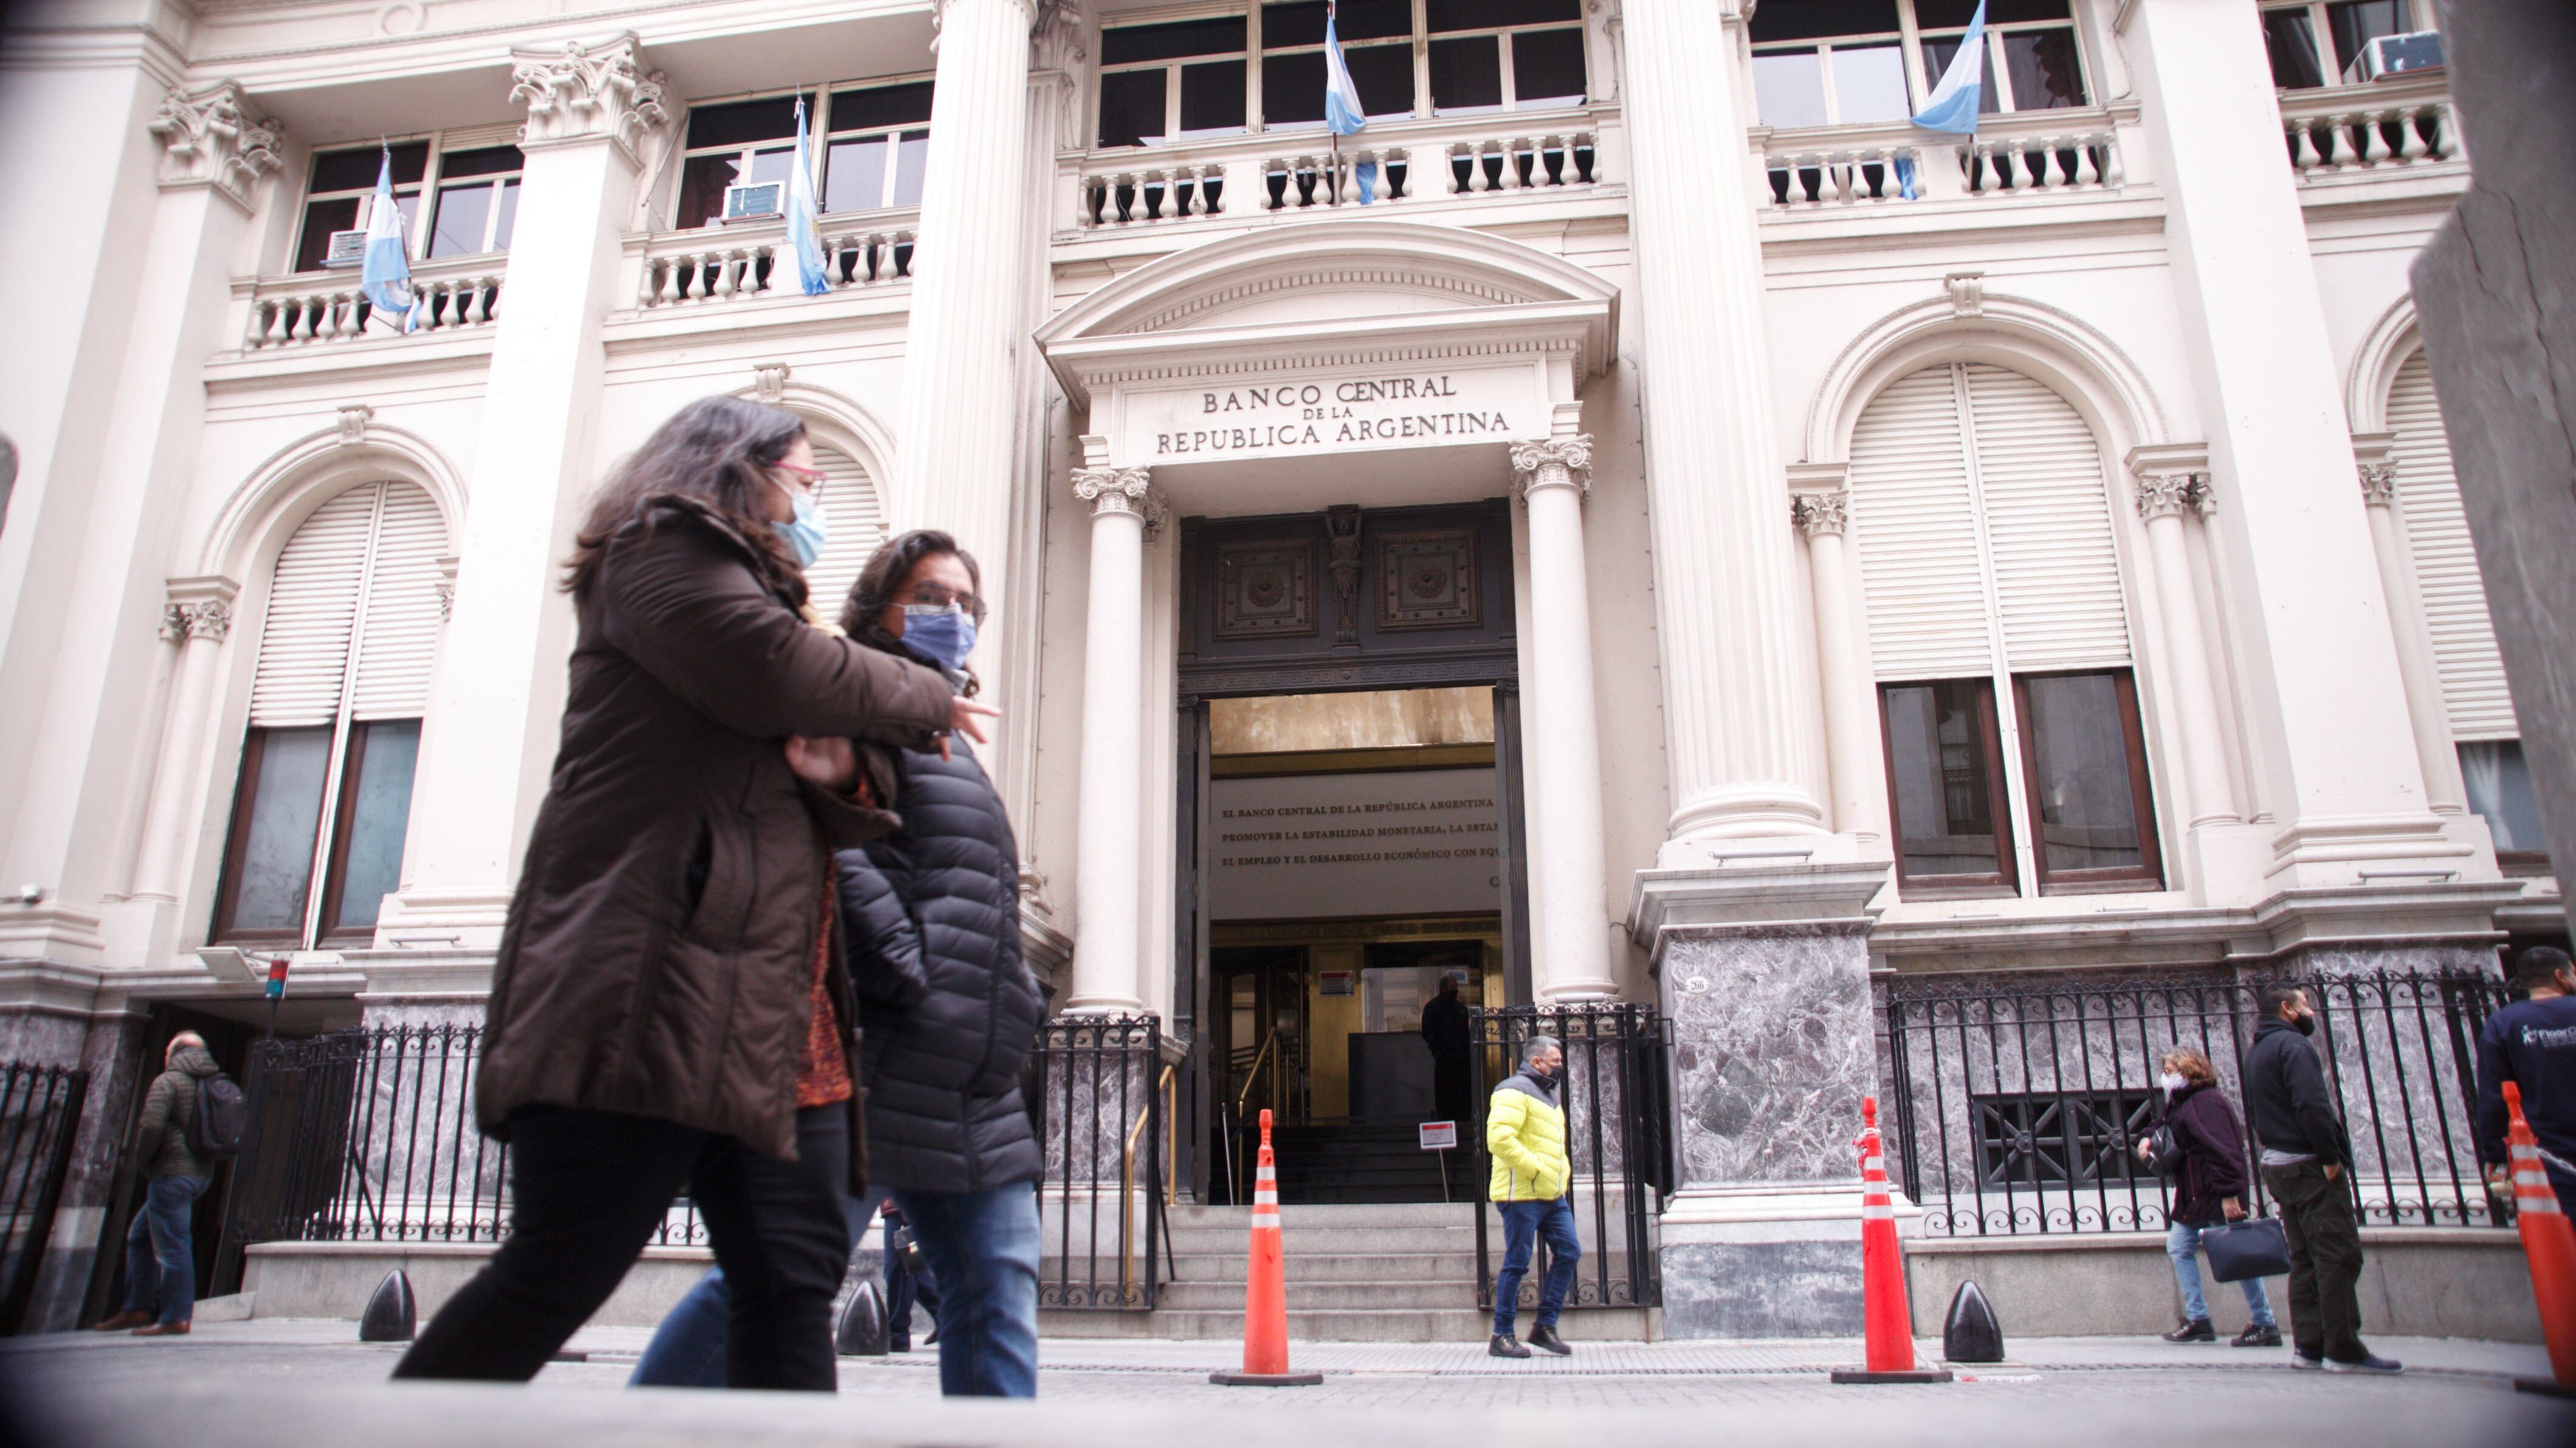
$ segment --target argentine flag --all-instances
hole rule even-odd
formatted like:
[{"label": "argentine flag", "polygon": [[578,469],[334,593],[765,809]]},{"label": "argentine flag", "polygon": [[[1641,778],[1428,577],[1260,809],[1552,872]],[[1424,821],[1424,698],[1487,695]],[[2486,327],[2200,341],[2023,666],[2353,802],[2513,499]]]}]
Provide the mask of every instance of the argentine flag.
[{"label": "argentine flag", "polygon": [[[1985,2],[1980,0],[1959,47],[1922,108],[1911,116],[1912,124],[1919,129],[1973,137],[1979,118],[1983,87],[1985,51]],[[1910,157],[1898,157],[1896,163],[1901,195],[1908,200],[1917,198],[1915,166]]]},{"label": "argentine flag", "polygon": [[[1336,138],[1364,131],[1367,121],[1365,109],[1347,69],[1335,28],[1335,7],[1328,2],[1325,49],[1327,71],[1325,104],[1327,127]],[[1361,205],[1369,205],[1375,200],[1377,165],[1373,162],[1364,161],[1357,164],[1355,174]]]},{"label": "argentine flag", "polygon": [[400,316],[399,329],[406,332],[420,328],[419,304],[410,280],[403,220],[390,175],[390,147],[382,154],[378,184],[371,203],[361,278],[363,296],[377,312],[389,319]]},{"label": "argentine flag", "polygon": [[800,94],[796,104],[796,139],[792,173],[788,181],[786,204],[786,227],[795,257],[802,294],[821,295],[829,290],[828,270],[819,234],[818,209],[810,165],[805,110]]}]

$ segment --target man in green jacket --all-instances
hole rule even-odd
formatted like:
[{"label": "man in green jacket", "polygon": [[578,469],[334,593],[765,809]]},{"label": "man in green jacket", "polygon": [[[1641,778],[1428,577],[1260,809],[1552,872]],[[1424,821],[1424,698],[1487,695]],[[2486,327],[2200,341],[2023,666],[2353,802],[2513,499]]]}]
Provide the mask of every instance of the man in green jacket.
[{"label": "man in green jacket", "polygon": [[165,1069],[149,1086],[138,1124],[136,1150],[148,1178],[146,1198],[127,1235],[127,1293],[124,1309],[96,1325],[99,1332],[131,1329],[136,1336],[185,1335],[191,1327],[196,1282],[191,1219],[195,1202],[210,1184],[214,1168],[190,1152],[185,1129],[196,1111],[200,1081],[219,1072],[200,1035],[184,1031],[173,1037],[165,1051]]},{"label": "man in green jacket", "polygon": [[[1568,1197],[1571,1178],[1564,1113],[1559,1096],[1564,1057],[1559,1041],[1537,1034],[1526,1041],[1521,1068],[1494,1090],[1488,1109],[1485,1144],[1493,1163],[1488,1195],[1498,1206],[1505,1229],[1505,1253],[1494,1287],[1494,1328],[1488,1352],[1496,1357],[1527,1358],[1533,1346],[1564,1356],[1573,1351],[1554,1331],[1582,1251]],[[1544,1237],[1552,1259],[1542,1287],[1533,1330],[1526,1346],[1515,1338],[1519,1290],[1530,1263],[1535,1239]]]}]

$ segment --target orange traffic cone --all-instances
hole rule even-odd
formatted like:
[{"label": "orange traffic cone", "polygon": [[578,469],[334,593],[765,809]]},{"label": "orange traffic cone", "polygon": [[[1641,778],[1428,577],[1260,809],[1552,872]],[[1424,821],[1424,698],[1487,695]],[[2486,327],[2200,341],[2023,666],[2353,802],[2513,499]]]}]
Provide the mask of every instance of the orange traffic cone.
[{"label": "orange traffic cone", "polygon": [[2502,1087],[2510,1118],[2508,1148],[2517,1219],[2555,1380],[2517,1379],[2519,1390],[2576,1396],[2576,1230],[2562,1210],[2540,1158],[2537,1141],[2522,1112],[2519,1085],[2508,1081]]},{"label": "orange traffic cone", "polygon": [[1865,1369],[1833,1371],[1830,1378],[1834,1383],[1919,1383],[1951,1381],[1952,1375],[1948,1370],[1920,1368],[1916,1362],[1901,1250],[1885,1173],[1880,1134],[1876,1122],[1874,1097],[1864,1098],[1864,1131],[1858,1140],[1863,1180],[1862,1231],[1865,1307]]},{"label": "orange traffic cone", "polygon": [[1243,1366],[1240,1372],[1216,1371],[1210,1381],[1222,1385],[1284,1386],[1318,1385],[1323,1381],[1321,1372],[1294,1373],[1289,1368],[1282,1237],[1271,1134],[1273,1113],[1265,1108],[1260,1117],[1261,1133],[1251,1222],[1245,1308]]}]

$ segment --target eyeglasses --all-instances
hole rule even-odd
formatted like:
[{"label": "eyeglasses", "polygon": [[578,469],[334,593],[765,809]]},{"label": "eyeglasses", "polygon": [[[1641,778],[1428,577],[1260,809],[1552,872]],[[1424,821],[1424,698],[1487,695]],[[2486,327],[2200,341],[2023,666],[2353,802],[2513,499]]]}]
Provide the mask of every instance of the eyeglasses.
[{"label": "eyeglasses", "polygon": [[897,602],[933,608],[943,609],[954,605],[970,613],[980,612],[982,602],[973,593],[957,593],[937,584],[922,584],[913,587],[898,598]]},{"label": "eyeglasses", "polygon": [[829,476],[821,470],[782,462],[772,465],[780,470],[795,475],[802,480],[806,491],[815,491]]}]

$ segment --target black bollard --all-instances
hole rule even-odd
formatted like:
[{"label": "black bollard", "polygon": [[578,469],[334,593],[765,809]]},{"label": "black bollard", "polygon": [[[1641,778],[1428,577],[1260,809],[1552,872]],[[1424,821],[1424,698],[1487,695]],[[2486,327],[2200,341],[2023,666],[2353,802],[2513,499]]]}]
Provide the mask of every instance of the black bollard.
[{"label": "black bollard", "polygon": [[1944,1333],[1944,1357],[1946,1361],[1970,1363],[1997,1363],[2005,1360],[2004,1340],[1998,1319],[1986,1297],[1974,1281],[1963,1281],[1953,1298],[1946,1315]]},{"label": "black bollard", "polygon": [[416,1303],[412,1288],[404,1271],[397,1269],[387,1274],[369,1300],[362,1315],[358,1336],[362,1342],[410,1342],[415,1335]]},{"label": "black bollard", "polygon": [[836,1352],[843,1356],[886,1356],[889,1351],[887,1311],[882,1284],[872,1279],[863,1279],[857,1284],[843,1310],[836,1328]]}]

